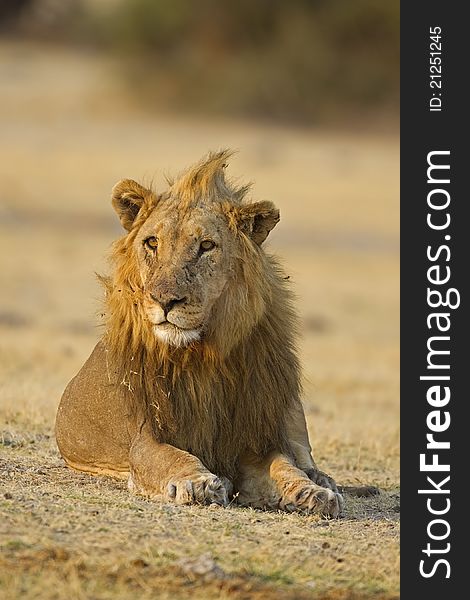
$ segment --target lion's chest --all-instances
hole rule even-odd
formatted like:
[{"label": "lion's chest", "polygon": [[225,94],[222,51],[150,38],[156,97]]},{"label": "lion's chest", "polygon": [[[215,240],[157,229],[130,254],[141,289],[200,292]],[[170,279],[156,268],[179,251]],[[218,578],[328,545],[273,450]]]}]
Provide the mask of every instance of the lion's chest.
[{"label": "lion's chest", "polygon": [[239,459],[244,452],[251,451],[262,455],[281,444],[284,419],[272,414],[261,406],[258,400],[240,386],[230,385],[222,379],[212,382],[210,387],[197,386],[190,380],[185,382],[183,377],[171,390],[169,397],[171,401],[172,422],[158,424],[164,441],[189,452],[198,457],[208,469],[217,474],[231,477],[235,476]]}]

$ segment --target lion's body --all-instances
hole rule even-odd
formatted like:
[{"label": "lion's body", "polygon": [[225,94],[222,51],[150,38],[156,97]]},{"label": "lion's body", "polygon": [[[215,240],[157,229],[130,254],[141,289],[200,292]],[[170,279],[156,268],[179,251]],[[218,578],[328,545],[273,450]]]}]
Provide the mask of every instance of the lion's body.
[{"label": "lion's body", "polygon": [[224,504],[234,491],[242,503],[258,506],[285,506],[337,515],[341,498],[317,483],[336,489],[333,482],[317,470],[311,457],[300,393],[300,376],[296,350],[296,321],[288,285],[278,264],[259,247],[280,217],[270,203],[246,204],[241,201],[248,188],[234,189],[225,181],[222,170],[228,153],[220,153],[191,169],[160,197],[130,181],[121,182],[114,189],[113,203],[129,233],[114,245],[112,278],[101,278],[106,288],[106,332],[87,362],[65,390],[57,415],[56,434],[60,451],[70,466],[85,471],[129,477],[129,487],[137,492],[183,501],[215,501]]}]

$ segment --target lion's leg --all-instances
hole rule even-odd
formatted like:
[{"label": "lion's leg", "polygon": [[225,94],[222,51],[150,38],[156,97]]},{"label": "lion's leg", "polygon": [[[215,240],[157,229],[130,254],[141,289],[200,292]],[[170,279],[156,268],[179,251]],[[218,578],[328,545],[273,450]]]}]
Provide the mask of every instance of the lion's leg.
[{"label": "lion's leg", "polygon": [[294,406],[289,415],[287,422],[287,429],[288,439],[295,459],[295,463],[313,482],[322,487],[329,488],[338,494],[338,489],[334,480],[323,472],[319,470],[313,459],[311,446],[309,440],[305,416],[302,404],[299,400]]},{"label": "lion's leg", "polygon": [[313,459],[311,446],[309,440],[304,411],[299,400],[295,405],[289,416],[287,423],[287,430],[289,442],[295,459],[296,466],[303,470],[312,481],[323,487],[329,488],[336,493],[347,494],[358,497],[368,497],[379,493],[379,489],[373,486],[339,486],[330,476],[319,470]]},{"label": "lion's leg", "polygon": [[200,503],[209,504],[214,503],[227,506],[232,485],[226,480],[218,477],[209,471],[199,459],[187,452],[170,445],[156,441],[149,428],[144,428],[135,439],[132,444],[129,457],[130,463],[129,490],[151,497],[161,497],[179,504]]},{"label": "lion's leg", "polygon": [[341,512],[343,500],[339,494],[315,483],[308,477],[304,471],[295,466],[294,461],[287,456],[279,452],[273,452],[262,458],[251,455],[245,455],[241,461],[239,475],[235,484],[235,488],[238,493],[238,500],[240,504],[261,508],[268,508],[319,514],[329,517],[337,517]]}]

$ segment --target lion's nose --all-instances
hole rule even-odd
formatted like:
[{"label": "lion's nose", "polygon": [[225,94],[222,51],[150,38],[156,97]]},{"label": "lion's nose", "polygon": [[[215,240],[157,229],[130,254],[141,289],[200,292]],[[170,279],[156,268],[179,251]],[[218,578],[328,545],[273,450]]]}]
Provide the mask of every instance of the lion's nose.
[{"label": "lion's nose", "polygon": [[172,297],[164,295],[165,294],[153,293],[150,294],[153,300],[159,304],[163,310],[165,315],[166,316],[175,305],[184,303],[187,298],[185,297]]}]

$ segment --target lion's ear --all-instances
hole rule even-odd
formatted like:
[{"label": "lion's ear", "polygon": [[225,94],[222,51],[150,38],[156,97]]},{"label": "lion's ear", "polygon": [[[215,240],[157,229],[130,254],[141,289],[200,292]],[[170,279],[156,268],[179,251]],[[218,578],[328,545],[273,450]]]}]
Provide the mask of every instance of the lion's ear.
[{"label": "lion's ear", "polygon": [[129,179],[125,179],[118,182],[112,189],[112,204],[120,219],[121,223],[125,229],[129,231],[132,227],[134,221],[139,211],[147,198],[152,195],[152,192],[133,180]]},{"label": "lion's ear", "polygon": [[279,211],[271,201],[262,201],[255,203],[241,206],[239,210],[239,218],[242,228],[251,238],[256,244],[261,245],[265,240],[271,231],[280,220],[280,215]]}]

